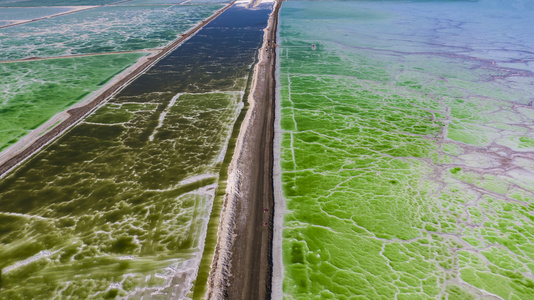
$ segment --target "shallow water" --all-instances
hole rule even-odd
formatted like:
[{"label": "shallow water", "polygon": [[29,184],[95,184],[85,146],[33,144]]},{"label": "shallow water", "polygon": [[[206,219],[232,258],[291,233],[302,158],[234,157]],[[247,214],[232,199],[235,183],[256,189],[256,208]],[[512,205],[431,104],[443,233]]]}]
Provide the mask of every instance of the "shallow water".
[{"label": "shallow water", "polygon": [[122,296],[138,297],[159,294],[161,298],[169,298],[171,294],[184,295],[189,291],[202,257],[208,220],[219,178],[219,173],[233,126],[242,107],[246,83],[255,59],[270,9],[248,10],[241,7],[232,7],[123,90],[107,103],[44,150],[10,174],[0,184],[0,266],[3,270],[0,289],[4,298],[40,296],[46,298],[58,297],[95,298]]},{"label": "shallow water", "polygon": [[24,62],[8,63],[0,63],[0,89],[4,92],[0,96],[0,151],[8,147],[33,130],[37,128],[56,114],[67,109],[99,88],[117,74],[136,62],[139,58],[145,55],[141,53],[127,53],[123,54],[81,57]]},{"label": "shallow water", "polygon": [[116,0],[0,0],[0,7],[31,7],[54,6],[75,6],[98,5],[106,5],[114,3],[120,1]]},{"label": "shallow water", "polygon": [[282,185],[287,205],[283,231],[284,293],[289,299],[306,297],[346,299],[357,295],[373,299],[433,299],[437,298],[466,299],[492,295],[507,299],[525,299],[534,293],[534,252],[531,246],[534,238],[534,155],[533,63],[532,41],[529,37],[532,7],[525,1],[387,1],[315,2],[284,2],[280,18],[280,88],[282,143],[281,149]]},{"label": "shallow water", "polygon": [[120,4],[123,5],[141,5],[160,4],[179,4],[184,2],[188,0],[133,0],[123,3]]},{"label": "shallow water", "polygon": [[73,8],[61,7],[42,7],[38,9],[30,8],[20,8],[14,7],[12,8],[5,8],[0,11],[0,21],[10,21],[14,22],[17,21],[32,20],[32,19],[44,17],[69,11]]},{"label": "shallow water", "polygon": [[[2,29],[0,31],[0,59],[5,60],[21,59],[29,57],[44,57],[77,54],[98,53],[147,49],[164,47],[183,33],[211,15],[224,5],[175,5],[113,6],[99,7],[84,11]],[[40,8],[29,8],[33,10],[40,10]]]},{"label": "shallow water", "polygon": [[[140,50],[164,46],[222,7],[222,5],[187,6],[163,5],[157,6],[149,6],[109,7],[100,7],[85,11],[16,26],[0,29],[0,60],[24,59],[34,57],[60,56],[74,54],[101,53],[116,51]],[[105,55],[37,61],[17,62],[0,64],[0,88],[4,91],[0,96],[0,151],[5,149],[58,113],[81,101],[147,53],[125,53],[118,55]],[[24,7],[20,8],[5,8],[0,13],[0,18],[31,18],[66,11],[72,8],[58,7]]]}]

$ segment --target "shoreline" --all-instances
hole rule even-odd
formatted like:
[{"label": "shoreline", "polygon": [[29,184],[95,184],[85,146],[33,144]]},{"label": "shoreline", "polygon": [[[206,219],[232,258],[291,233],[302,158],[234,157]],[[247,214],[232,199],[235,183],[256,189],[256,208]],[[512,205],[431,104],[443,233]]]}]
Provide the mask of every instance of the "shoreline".
[{"label": "shoreline", "polygon": [[271,44],[267,47],[269,40],[274,41],[276,37],[277,19],[281,1],[275,0],[264,33],[262,46],[259,50],[258,61],[254,68],[254,75],[248,100],[249,108],[241,126],[235,146],[235,152],[229,167],[227,185],[218,231],[216,248],[208,281],[207,299],[267,299],[271,297],[272,260],[272,226],[274,205],[272,195],[272,149],[274,122],[274,68],[275,54]]},{"label": "shoreline", "polygon": [[[283,224],[286,204],[282,188],[281,175],[282,175],[280,150],[282,138],[281,119],[281,102],[280,81],[276,79],[275,96],[274,137],[273,146],[273,171],[274,207],[273,242],[273,271],[272,290],[271,299],[283,299],[283,279],[284,275],[283,256]],[[275,79],[280,78],[280,60],[277,59],[275,69]],[[277,57],[280,57],[280,49],[277,47]],[[279,31],[277,28],[277,41],[279,41]]]},{"label": "shoreline", "polygon": [[254,69],[250,70],[244,94],[242,95],[241,102],[244,106],[240,109],[229,138],[224,156],[221,161],[222,166],[218,175],[218,182],[208,223],[204,245],[204,249],[194,285],[188,298],[195,299],[203,299],[206,297],[208,288],[208,279],[210,275],[211,267],[214,257],[215,249],[218,236],[218,232],[223,205],[223,201],[226,193],[227,183],[229,173],[228,171],[230,164],[235,152],[235,148],[240,129],[249,107],[246,101],[250,92]]},{"label": "shoreline", "polygon": [[176,39],[163,48],[159,53],[155,53],[141,58],[134,64],[113,78],[101,88],[94,92],[88,97],[64,111],[57,114],[42,125],[0,153],[0,178],[6,176],[9,172],[35,154],[41,149],[69,130],[86,116],[99,107],[139,76],[168,54],[173,51],[184,42],[194,35],[207,24],[233,5],[237,1],[234,0],[223,7],[206,19],[201,21],[194,27],[182,34]]}]

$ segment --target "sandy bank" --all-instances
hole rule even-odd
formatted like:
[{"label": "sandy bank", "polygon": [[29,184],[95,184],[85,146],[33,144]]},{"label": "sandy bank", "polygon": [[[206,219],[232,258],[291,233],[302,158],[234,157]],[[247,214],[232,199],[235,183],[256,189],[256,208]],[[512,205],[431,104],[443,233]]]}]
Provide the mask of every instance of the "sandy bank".
[{"label": "sandy bank", "polygon": [[[282,131],[280,123],[281,113],[281,107],[280,82],[276,80],[275,105],[274,141],[273,144],[273,172],[274,204],[274,213],[275,211],[273,229],[273,257],[272,292],[271,299],[283,299],[283,279],[284,273],[282,255],[283,254],[282,247],[283,224],[285,208],[286,207],[282,189],[281,177],[282,171],[281,169],[280,154],[282,135]],[[277,60],[275,70],[275,78],[279,78],[280,62],[281,61]],[[280,53],[279,48],[277,48],[277,57]],[[279,40],[279,33],[277,33],[277,40]]]},{"label": "sandy bank", "polygon": [[[274,106],[274,63],[275,59],[273,43],[277,24],[278,10],[281,2],[276,1],[264,33],[264,40],[258,56],[259,60],[254,69],[254,75],[248,101],[250,105],[240,129],[233,158],[230,164],[226,193],[219,226],[217,244],[208,282],[208,299],[263,299],[270,298],[272,261],[271,252],[273,209],[272,186],[272,153]],[[248,7],[257,5],[257,1],[251,1]]]}]

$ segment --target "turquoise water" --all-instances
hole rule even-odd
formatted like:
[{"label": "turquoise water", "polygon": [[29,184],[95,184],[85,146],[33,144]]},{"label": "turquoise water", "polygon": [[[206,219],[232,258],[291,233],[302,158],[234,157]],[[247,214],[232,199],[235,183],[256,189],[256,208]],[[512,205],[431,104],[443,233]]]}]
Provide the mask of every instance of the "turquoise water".
[{"label": "turquoise water", "polygon": [[0,11],[0,21],[17,21],[30,20],[60,13],[66,12],[72,10],[72,8],[68,8],[62,7],[63,8],[53,7],[42,7],[38,9],[30,8],[20,8],[15,7],[11,8],[5,8]]},{"label": "turquoise water", "polygon": [[105,5],[114,3],[120,1],[114,0],[0,0],[0,6],[7,7],[31,7],[54,6],[75,6],[98,5]]},{"label": "turquoise water", "polygon": [[0,59],[5,60],[21,59],[31,57],[63,56],[62,55],[138,50],[164,47],[183,33],[211,15],[224,6],[220,5],[192,5],[184,6],[176,5],[128,6],[114,6],[100,7],[76,13],[7,28],[0,30]]},{"label": "turquoise water", "polygon": [[279,83],[282,189],[286,204],[283,236],[284,294],[287,299],[472,299],[493,295],[504,299],[527,299],[534,294],[534,184],[534,115],[533,102],[534,41],[531,37],[533,6],[527,1],[315,1],[311,2],[285,2],[281,10],[279,32]]}]

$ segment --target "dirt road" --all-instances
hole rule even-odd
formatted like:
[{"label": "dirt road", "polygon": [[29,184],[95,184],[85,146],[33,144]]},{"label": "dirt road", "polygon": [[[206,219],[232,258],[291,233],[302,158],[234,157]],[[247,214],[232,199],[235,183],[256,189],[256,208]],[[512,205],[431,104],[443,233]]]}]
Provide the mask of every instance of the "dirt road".
[{"label": "dirt road", "polygon": [[[225,212],[233,217],[229,225],[231,238],[223,236],[220,241],[223,245],[214,259],[214,269],[220,268],[222,271],[211,270],[215,273],[213,281],[208,298],[245,299],[271,299],[272,257],[272,241],[274,208],[272,175],[273,153],[274,123],[274,104],[275,88],[274,75],[275,57],[274,44],[278,19],[278,12],[282,1],[276,2],[266,34],[267,46],[261,49],[260,59],[256,71],[255,83],[251,92],[253,96],[254,102],[251,106],[250,117],[244,133],[241,148],[236,159],[235,169],[237,174],[234,212]],[[225,242],[230,249],[228,258],[219,258],[224,255]]]}]

